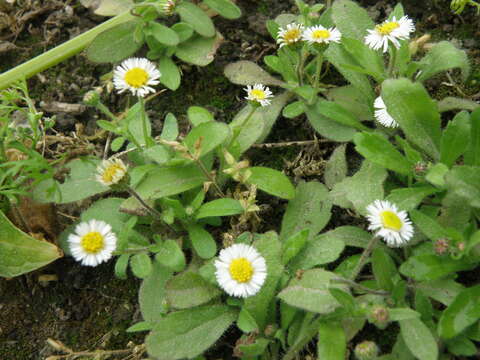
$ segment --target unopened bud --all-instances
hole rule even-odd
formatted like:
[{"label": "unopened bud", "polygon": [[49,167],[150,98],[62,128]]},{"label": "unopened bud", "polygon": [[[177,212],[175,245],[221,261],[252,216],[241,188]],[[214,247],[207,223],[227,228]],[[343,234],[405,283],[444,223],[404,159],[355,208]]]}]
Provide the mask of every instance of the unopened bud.
[{"label": "unopened bud", "polygon": [[422,175],[427,169],[427,165],[425,163],[421,162],[417,162],[414,167],[414,170],[417,175]]},{"label": "unopened bud", "polygon": [[388,308],[382,305],[374,305],[370,310],[370,312],[368,316],[369,321],[375,325],[380,329],[384,329],[388,326],[389,322],[389,313]]},{"label": "unopened bud", "polygon": [[156,7],[157,11],[160,15],[169,16],[173,15],[174,12],[176,7],[176,1],[172,0],[160,0],[156,2],[154,6]]},{"label": "unopened bud", "polygon": [[355,357],[359,360],[367,360],[376,359],[378,355],[379,351],[378,347],[374,342],[370,341],[364,341],[361,343],[357,344],[354,351],[355,355]]},{"label": "unopened bud", "polygon": [[83,100],[84,103],[89,106],[96,106],[99,104],[100,100],[100,96],[98,92],[94,90],[90,90],[92,91],[89,91],[84,95]]},{"label": "unopened bud", "polygon": [[466,246],[465,243],[466,242],[461,242],[457,244],[457,246],[458,250],[462,252],[464,251]]},{"label": "unopened bud", "polygon": [[449,247],[449,243],[447,239],[439,239],[435,242],[434,247],[435,253],[438,255],[443,255],[448,251]]}]

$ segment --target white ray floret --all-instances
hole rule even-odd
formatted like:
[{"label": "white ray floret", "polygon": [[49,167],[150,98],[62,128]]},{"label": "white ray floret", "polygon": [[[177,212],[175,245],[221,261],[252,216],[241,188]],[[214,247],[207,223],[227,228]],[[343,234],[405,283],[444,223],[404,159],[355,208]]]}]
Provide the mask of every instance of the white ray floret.
[{"label": "white ray floret", "polygon": [[406,40],[410,38],[410,34],[416,30],[412,20],[408,16],[404,16],[398,21],[395,16],[390,20],[385,20],[382,24],[376,25],[374,29],[369,29],[368,34],[365,38],[365,43],[374,50],[383,49],[383,52],[387,52],[390,41],[397,49],[401,46],[399,40]]},{"label": "white ray floret", "polygon": [[248,85],[244,90],[247,92],[247,96],[244,98],[251,101],[257,102],[262,106],[267,106],[271,103],[269,99],[274,97],[272,93],[268,87],[261,84],[256,84],[252,86]]},{"label": "white ray floret", "polygon": [[92,220],[78,224],[75,229],[75,232],[69,235],[68,240],[71,253],[75,260],[86,266],[96,266],[103,262],[105,262],[111,258],[113,252],[116,248],[117,238],[110,225],[102,221],[92,219]]},{"label": "white ray floret", "polygon": [[318,26],[313,26],[306,29],[303,34],[302,39],[312,44],[318,43],[320,44],[324,43],[327,44],[331,42],[335,42],[336,43],[340,42],[341,38],[341,33],[337,28],[333,27],[328,29],[320,25],[316,25]]},{"label": "white ray floret", "polygon": [[375,108],[374,115],[375,119],[385,127],[394,128],[398,127],[399,125],[388,112],[387,109],[386,105],[383,100],[382,97],[378,96],[374,102],[374,110]]},{"label": "white ray floret", "polygon": [[267,269],[265,260],[254,247],[244,244],[235,244],[220,251],[218,260],[215,261],[216,273],[216,279],[219,284],[229,295],[243,298],[255,295],[261,288],[264,283],[267,276]]},{"label": "white ray floret", "polygon": [[387,244],[392,247],[398,247],[406,244],[412,237],[414,232],[412,224],[408,217],[408,214],[404,211],[399,211],[396,206],[388,201],[376,200],[366,208],[368,213],[367,218],[370,223],[368,229],[372,231],[376,231],[376,236],[382,237]]},{"label": "white ray floret", "polygon": [[153,86],[158,84],[161,73],[153,63],[144,58],[129,58],[122,62],[114,71],[113,80],[114,86],[119,93],[129,90],[133,95],[143,97],[149,93],[156,91],[152,86]]},{"label": "white ray floret", "polygon": [[97,181],[104,185],[109,186],[116,184],[123,179],[127,172],[127,167],[121,159],[111,159],[107,160],[103,160],[101,164],[97,168],[97,173],[96,177]]},{"label": "white ray floret", "polygon": [[295,23],[291,23],[284,28],[280,28],[277,37],[277,43],[279,43],[281,47],[293,44],[301,40],[304,27],[303,25]]}]

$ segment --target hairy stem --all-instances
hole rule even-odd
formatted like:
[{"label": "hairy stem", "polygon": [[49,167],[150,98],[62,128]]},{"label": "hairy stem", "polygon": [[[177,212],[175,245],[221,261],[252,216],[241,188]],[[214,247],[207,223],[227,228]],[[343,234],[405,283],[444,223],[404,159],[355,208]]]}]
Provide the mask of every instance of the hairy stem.
[{"label": "hairy stem", "polygon": [[369,242],[367,246],[364,250],[358,262],[356,267],[352,273],[350,277],[350,280],[355,281],[355,280],[363,268],[367,260],[370,255],[373,248],[378,238],[377,236],[373,236],[371,240]]}]

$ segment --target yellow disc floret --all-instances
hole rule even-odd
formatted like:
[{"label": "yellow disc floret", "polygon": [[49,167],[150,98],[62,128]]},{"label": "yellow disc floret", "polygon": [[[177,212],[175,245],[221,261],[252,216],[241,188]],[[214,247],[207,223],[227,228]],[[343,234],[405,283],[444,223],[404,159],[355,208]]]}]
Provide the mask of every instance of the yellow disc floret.
[{"label": "yellow disc floret", "polygon": [[116,163],[113,163],[106,168],[105,169],[101,175],[101,177],[104,182],[104,183],[108,184],[112,183],[117,172],[125,172],[125,170],[120,164]]},{"label": "yellow disc floret", "polygon": [[386,210],[380,213],[380,218],[384,227],[392,230],[399,231],[400,231],[403,225],[403,223],[399,217],[394,212]]},{"label": "yellow disc floret", "polygon": [[130,86],[134,88],[139,88],[147,84],[149,78],[148,74],[144,69],[140,68],[136,67],[138,68],[133,68],[127,71],[124,78],[126,83]]},{"label": "yellow disc floret", "polygon": [[104,248],[104,238],[101,233],[97,232],[89,232],[81,238],[81,245],[85,252],[92,254],[96,254]]},{"label": "yellow disc floret", "polygon": [[376,30],[381,34],[384,35],[388,35],[394,30],[400,27],[400,24],[397,22],[386,22],[386,23],[379,25],[376,26]]},{"label": "yellow disc floret", "polygon": [[290,44],[295,42],[298,41],[301,35],[301,33],[300,29],[296,28],[293,28],[286,31],[283,37],[284,41],[286,44]]},{"label": "yellow disc floret", "polygon": [[322,29],[324,30],[314,30],[312,33],[312,38],[315,39],[327,39],[330,37],[330,33],[328,30]]},{"label": "yellow disc floret", "polygon": [[238,258],[233,260],[230,264],[229,269],[230,274],[233,279],[240,283],[245,283],[250,281],[253,275],[254,270],[252,265],[248,259],[241,257],[243,258]]},{"label": "yellow disc floret", "polygon": [[259,89],[252,89],[251,92],[252,97],[256,98],[258,100],[264,100],[266,97],[266,95],[264,91]]}]

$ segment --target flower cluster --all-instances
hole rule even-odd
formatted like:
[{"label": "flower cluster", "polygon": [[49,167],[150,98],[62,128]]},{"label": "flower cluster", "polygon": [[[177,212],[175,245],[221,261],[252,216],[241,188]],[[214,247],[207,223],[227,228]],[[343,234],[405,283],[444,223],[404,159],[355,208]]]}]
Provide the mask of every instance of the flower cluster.
[{"label": "flower cluster", "polygon": [[329,28],[326,28],[321,25],[318,25],[306,28],[302,24],[292,23],[280,29],[277,35],[277,43],[282,47],[286,45],[291,45],[300,41],[305,41],[311,44],[327,44],[331,42],[340,43],[341,35],[339,30],[333,27]]}]

